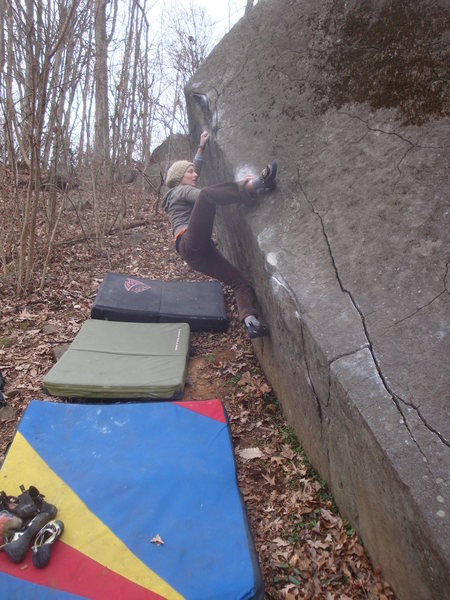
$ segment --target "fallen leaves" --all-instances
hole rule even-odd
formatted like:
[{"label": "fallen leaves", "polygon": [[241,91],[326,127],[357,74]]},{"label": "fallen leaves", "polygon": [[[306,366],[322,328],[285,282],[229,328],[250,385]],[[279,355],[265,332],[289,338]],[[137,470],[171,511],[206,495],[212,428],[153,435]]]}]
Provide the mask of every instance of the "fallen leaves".
[{"label": "fallen leaves", "polygon": [[[240,323],[230,289],[224,289],[230,325],[225,333],[192,332],[191,340],[196,352],[196,373],[185,390],[184,398],[203,399],[219,396],[227,409],[236,456],[238,482],[245,501],[263,575],[266,597],[272,600],[298,600],[393,599],[392,592],[377,570],[373,570],[356,534],[340,516],[326,487],[311,467],[285,422],[271,387],[260,370],[251,345]],[[113,270],[156,279],[205,279],[189,269],[179,258],[170,239],[170,230],[164,218],[155,215],[152,221],[141,228],[145,243],[130,248],[129,231],[117,232],[107,238],[103,254],[88,244],[60,244],[52,260],[43,292],[32,294],[25,300],[16,300],[12,283],[1,290],[0,339],[1,370],[5,378],[4,393],[9,409],[0,415],[0,459],[2,459],[24,409],[32,398],[42,397],[42,378],[54,362],[53,353],[58,344],[71,341],[84,321],[89,318],[92,301],[107,270]],[[68,239],[78,239],[80,226],[71,212],[60,234]],[[143,201],[135,192],[129,191],[129,219],[134,219],[132,198],[134,193],[138,203]],[[159,547],[165,543],[159,532],[149,541]],[[88,225],[91,214],[82,215]]]},{"label": "fallen leaves", "polygon": [[164,544],[164,542],[161,537],[160,534],[156,534],[150,541],[152,543],[153,543],[158,547]]},{"label": "fallen leaves", "polygon": [[285,444],[282,447],[281,452],[281,456],[289,460],[293,460],[295,456],[295,452],[294,451],[289,445]]},{"label": "fallen leaves", "polygon": [[264,455],[262,451],[258,448],[246,448],[238,451],[239,456],[243,459],[246,460],[251,460],[257,458],[262,458]]},{"label": "fallen leaves", "polygon": [[[258,394],[262,386],[257,370],[247,368],[240,378],[235,377],[236,384],[228,408],[238,449],[237,454],[240,481],[245,482],[245,498],[264,576],[266,593],[269,598],[314,599],[336,600],[341,597],[378,599],[382,593],[391,600],[394,596],[388,585],[372,571],[366,554],[357,537],[339,514],[325,485],[309,464],[295,437],[283,421],[274,420],[272,411],[265,408],[275,404],[272,398]],[[261,449],[260,460],[247,460],[247,450],[252,457],[255,449]]]}]

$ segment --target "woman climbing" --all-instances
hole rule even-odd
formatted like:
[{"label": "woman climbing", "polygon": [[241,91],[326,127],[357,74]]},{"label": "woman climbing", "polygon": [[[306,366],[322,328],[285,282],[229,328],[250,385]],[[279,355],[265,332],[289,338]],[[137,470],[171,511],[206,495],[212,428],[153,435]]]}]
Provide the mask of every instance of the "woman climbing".
[{"label": "woman climbing", "polygon": [[273,162],[267,165],[258,178],[248,176],[239,181],[213,185],[200,189],[196,188],[201,169],[204,149],[209,139],[209,133],[205,131],[200,135],[200,142],[193,162],[183,160],[173,163],[167,172],[166,183],[170,190],[165,194],[162,204],[170,219],[177,252],[191,268],[216,279],[231,287],[234,293],[238,309],[239,317],[246,327],[251,339],[268,335],[268,327],[259,321],[254,291],[247,277],[228,261],[214,245],[211,238],[217,205],[227,205],[237,203],[249,204],[257,193],[273,190],[276,184],[277,163]]}]

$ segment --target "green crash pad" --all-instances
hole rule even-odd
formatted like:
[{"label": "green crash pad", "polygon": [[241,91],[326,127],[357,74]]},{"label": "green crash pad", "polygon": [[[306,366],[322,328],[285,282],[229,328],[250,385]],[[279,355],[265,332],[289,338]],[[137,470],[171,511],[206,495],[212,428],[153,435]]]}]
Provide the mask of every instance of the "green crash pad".
[{"label": "green crash pad", "polygon": [[87,320],[83,325],[69,348],[43,379],[44,390],[51,395],[76,398],[143,399],[147,398],[176,399],[183,393],[189,350],[190,329],[187,323],[133,323]]}]

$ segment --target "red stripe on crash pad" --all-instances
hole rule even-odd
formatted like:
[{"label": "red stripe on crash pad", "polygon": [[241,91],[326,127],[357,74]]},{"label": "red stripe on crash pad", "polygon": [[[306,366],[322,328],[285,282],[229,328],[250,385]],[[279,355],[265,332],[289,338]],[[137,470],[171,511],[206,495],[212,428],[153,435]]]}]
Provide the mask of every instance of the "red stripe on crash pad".
[{"label": "red stripe on crash pad", "polygon": [[186,408],[204,416],[223,423],[227,422],[222,403],[217,399],[212,400],[184,401],[176,402],[173,403],[181,407]]},{"label": "red stripe on crash pad", "polygon": [[32,562],[31,548],[27,554],[26,559],[19,564],[12,563],[4,552],[0,552],[0,572],[45,587],[75,594],[94,600],[103,600],[107,598],[129,598],[135,600],[160,600],[164,598],[158,594],[138,585],[104,566],[59,540],[52,548],[50,563],[43,569],[36,569]]}]

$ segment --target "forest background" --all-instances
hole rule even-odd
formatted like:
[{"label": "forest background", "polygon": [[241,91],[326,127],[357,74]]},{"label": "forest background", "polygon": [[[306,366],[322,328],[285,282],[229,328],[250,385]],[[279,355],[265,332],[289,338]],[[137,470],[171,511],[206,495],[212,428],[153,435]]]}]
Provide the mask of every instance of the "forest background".
[{"label": "forest background", "polygon": [[93,206],[92,233],[100,250],[104,238],[126,209],[122,204],[110,206],[115,186],[129,169],[144,174],[149,164],[152,150],[172,133],[188,133],[188,127],[183,87],[214,46],[238,18],[253,7],[253,0],[230,0],[222,2],[165,2],[154,0],[0,0],[0,166],[1,170],[0,209],[0,256],[2,276],[13,282],[16,295],[23,298],[35,288],[43,289],[61,216],[71,200],[64,192],[80,186],[81,180]]}]

